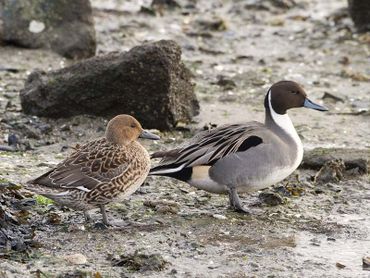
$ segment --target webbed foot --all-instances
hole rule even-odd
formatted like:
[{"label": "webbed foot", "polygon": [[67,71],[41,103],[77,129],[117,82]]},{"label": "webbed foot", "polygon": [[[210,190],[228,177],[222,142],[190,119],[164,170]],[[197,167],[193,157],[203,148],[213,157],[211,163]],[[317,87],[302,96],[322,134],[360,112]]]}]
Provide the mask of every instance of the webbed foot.
[{"label": "webbed foot", "polygon": [[237,212],[246,214],[250,214],[250,212],[243,206],[236,190],[235,187],[229,187],[229,196],[230,208]]}]

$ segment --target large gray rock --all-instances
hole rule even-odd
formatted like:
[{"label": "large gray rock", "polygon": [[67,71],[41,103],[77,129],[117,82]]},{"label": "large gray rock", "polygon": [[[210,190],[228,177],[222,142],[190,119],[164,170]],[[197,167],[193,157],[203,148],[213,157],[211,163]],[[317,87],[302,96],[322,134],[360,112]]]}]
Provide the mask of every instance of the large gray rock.
[{"label": "large gray rock", "polygon": [[25,1],[21,0],[0,0],[0,41],[11,43],[24,47],[33,48],[38,48],[42,47],[49,48],[63,56],[76,59],[90,57],[95,55],[96,46],[95,33],[91,6],[89,0],[77,0],[73,1],[67,0],[29,0]]},{"label": "large gray rock", "polygon": [[349,12],[354,23],[359,32],[363,32],[370,31],[370,0],[348,0],[349,10]]},{"label": "large gray rock", "polygon": [[112,53],[102,56],[95,57],[63,69],[46,73],[41,71],[35,71],[29,75],[24,88],[20,93],[22,107],[25,113],[39,116],[54,117],[66,117],[81,114],[91,114],[111,117],[118,114],[125,113],[133,115],[147,128],[156,128],[163,130],[172,128],[179,122],[188,122],[199,110],[199,105],[194,92],[194,85],[190,82],[191,74],[181,61],[181,49],[175,42],[162,40],[154,43],[150,43],[132,48],[129,52],[121,53]]}]

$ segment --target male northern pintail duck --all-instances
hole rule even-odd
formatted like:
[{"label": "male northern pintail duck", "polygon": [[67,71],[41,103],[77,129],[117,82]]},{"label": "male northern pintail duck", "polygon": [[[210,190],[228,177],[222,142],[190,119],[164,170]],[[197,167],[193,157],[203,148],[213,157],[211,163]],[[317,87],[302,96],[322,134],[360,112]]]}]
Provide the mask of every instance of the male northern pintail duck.
[{"label": "male northern pintail duck", "polygon": [[60,204],[74,209],[84,211],[86,219],[90,221],[90,217],[87,211],[99,207],[103,217],[103,224],[109,225],[105,209],[105,205],[113,201],[117,201],[130,195],[137,190],[144,181],[147,176],[150,169],[150,158],[147,150],[136,140],[139,138],[144,138],[156,140],[160,137],[147,131],[143,130],[139,122],[134,118],[128,115],[118,115],[109,121],[105,133],[105,137],[87,143],[79,147],[67,158],[53,169],[39,177],[27,183],[27,188],[39,194],[51,199]]},{"label": "male northern pintail duck", "polygon": [[290,81],[281,81],[274,84],[268,91],[264,101],[265,111],[265,124],[254,121],[241,124],[226,125],[197,134],[185,145],[169,151],[161,151],[153,154],[151,158],[162,158],[158,166],[151,169],[149,175],[168,176],[186,182],[191,185],[209,192],[229,195],[230,206],[235,210],[241,212],[247,212],[241,204],[238,193],[256,191],[270,186],[288,177],[301,163],[303,156],[303,149],[301,141],[287,113],[287,109],[302,107],[323,111],[328,111],[325,107],[315,104],[306,97],[306,93],[297,83]]}]

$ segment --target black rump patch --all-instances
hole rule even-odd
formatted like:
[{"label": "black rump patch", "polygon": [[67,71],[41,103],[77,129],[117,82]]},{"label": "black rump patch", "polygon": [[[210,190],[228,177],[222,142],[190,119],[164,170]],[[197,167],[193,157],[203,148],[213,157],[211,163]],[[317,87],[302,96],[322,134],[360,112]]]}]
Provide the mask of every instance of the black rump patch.
[{"label": "black rump patch", "polygon": [[161,174],[161,176],[164,176],[171,177],[184,182],[188,182],[191,178],[193,170],[192,171],[192,167],[188,167],[190,168],[184,168],[179,171],[171,173]]},{"label": "black rump patch", "polygon": [[186,167],[178,171],[174,172],[154,174],[152,173],[159,170],[169,170],[174,169],[180,166],[182,164],[171,164],[169,165],[160,165],[155,167],[150,170],[151,175],[165,176],[170,177],[186,182],[190,180],[192,175],[192,167]]},{"label": "black rump patch", "polygon": [[250,136],[238,147],[237,152],[242,152],[247,150],[252,147],[254,147],[262,143],[263,143],[263,139],[257,136]]}]

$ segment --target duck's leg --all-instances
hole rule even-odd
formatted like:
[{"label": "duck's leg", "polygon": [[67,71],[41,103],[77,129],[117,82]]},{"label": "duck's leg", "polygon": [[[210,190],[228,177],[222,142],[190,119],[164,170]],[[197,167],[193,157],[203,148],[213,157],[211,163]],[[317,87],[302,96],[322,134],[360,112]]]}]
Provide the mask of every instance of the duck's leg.
[{"label": "duck's leg", "polygon": [[235,187],[234,186],[230,186],[229,189],[229,197],[230,207],[237,212],[249,214],[249,211],[243,207],[243,206],[237,192]]},{"label": "duck's leg", "polygon": [[98,229],[103,230],[108,228],[108,226],[112,226],[111,225],[108,220],[107,214],[105,209],[105,205],[99,205],[100,211],[102,215],[102,222],[96,222],[94,225],[95,228]]},{"label": "duck's leg", "polygon": [[110,224],[108,220],[105,208],[105,205],[100,205],[99,208],[100,206],[101,215],[102,213],[103,223],[104,225],[109,226]]},{"label": "duck's leg", "polygon": [[118,228],[123,228],[127,227],[127,223],[119,221],[114,221],[113,219],[113,222],[108,221],[108,219],[107,214],[105,209],[105,205],[100,205],[99,207],[102,215],[103,221],[95,224],[95,227],[101,229],[105,229],[109,227]]},{"label": "duck's leg", "polygon": [[84,212],[85,221],[88,222],[92,222],[92,220],[91,215],[87,212],[89,211],[84,211],[83,214]]}]

